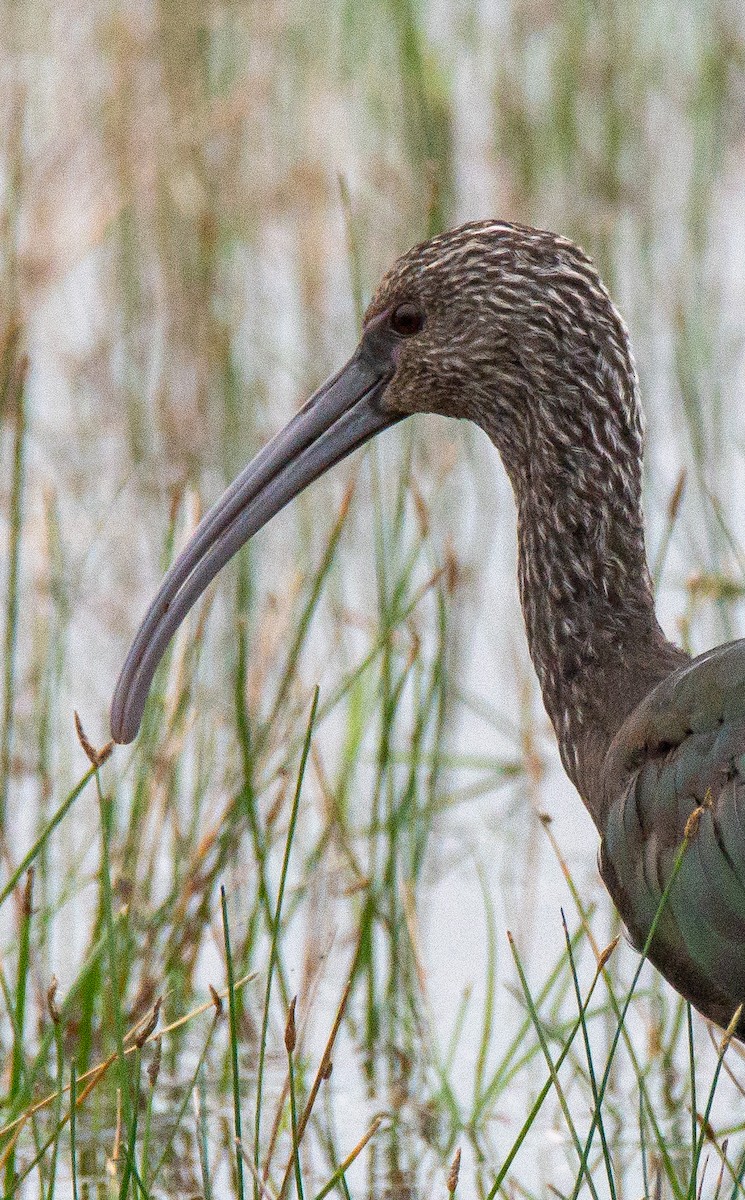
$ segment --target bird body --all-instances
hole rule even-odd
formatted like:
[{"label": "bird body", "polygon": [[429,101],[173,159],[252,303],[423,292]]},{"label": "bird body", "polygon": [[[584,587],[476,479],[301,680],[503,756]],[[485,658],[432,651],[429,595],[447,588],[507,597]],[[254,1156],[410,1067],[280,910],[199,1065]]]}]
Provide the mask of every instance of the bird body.
[{"label": "bird body", "polygon": [[[694,660],[666,639],[657,621],[645,549],[641,502],[642,423],[637,381],[627,331],[590,259],[571,242],[554,234],[501,221],[471,222],[411,249],[384,276],[364,317],[362,338],[351,360],[314,395],[287,427],[250,463],[206,517],[163,581],[127,656],[111,705],[114,740],[129,742],[136,734],[154,671],[175,629],[212,578],[239,547],[312,480],[381,430],[420,410],[473,420],[491,437],[511,480],[517,509],[518,581],[529,647],[564,765],[600,831],[602,876],[637,948],[644,947],[657,920],[648,956],[668,980],[704,1014],[727,1026],[745,991],[745,866],[745,641],[718,648]],[[698,823],[680,863],[678,857],[693,812]]]},{"label": "bird body", "polygon": [[[617,733],[602,763],[603,803],[598,815],[601,835],[600,872],[637,948],[642,950],[659,909],[659,918],[648,956],[683,996],[722,1026],[727,1026],[745,995],[745,691],[745,639],[711,649],[665,677],[633,711]],[[694,813],[696,820],[664,906],[660,905]],[[741,1016],[736,1033],[745,1040],[745,1020]]]}]

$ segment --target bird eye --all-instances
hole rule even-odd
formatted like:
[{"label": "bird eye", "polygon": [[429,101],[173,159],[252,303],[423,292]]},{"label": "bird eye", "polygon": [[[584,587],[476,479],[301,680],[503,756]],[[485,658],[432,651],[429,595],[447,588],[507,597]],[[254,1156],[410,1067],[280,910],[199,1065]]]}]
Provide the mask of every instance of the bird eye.
[{"label": "bird eye", "polygon": [[403,302],[394,309],[390,317],[390,325],[394,332],[405,337],[412,336],[420,331],[424,323],[424,314],[418,306],[411,302]]}]

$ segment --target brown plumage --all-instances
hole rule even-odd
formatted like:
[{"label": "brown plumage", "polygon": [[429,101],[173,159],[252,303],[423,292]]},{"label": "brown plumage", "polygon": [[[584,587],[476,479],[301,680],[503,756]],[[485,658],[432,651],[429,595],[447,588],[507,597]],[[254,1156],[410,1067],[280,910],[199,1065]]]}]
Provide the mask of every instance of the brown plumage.
[{"label": "brown plumage", "polygon": [[171,635],[196,598],[236,549],[309,482],[380,430],[419,410],[470,419],[483,428],[500,453],[515,492],[519,555],[519,586],[530,651],[564,764],[600,831],[602,874],[637,946],[646,941],[692,811],[703,805],[696,835],[683,861],[651,945],[650,959],[703,1012],[726,1025],[745,993],[745,880],[745,758],[745,651],[739,642],[694,661],[665,639],[656,618],[645,551],[641,506],[642,427],[637,383],[627,332],[590,260],[574,244],[552,233],[492,220],[468,224],[413,248],[384,276],[365,316],[361,342],[348,364],[315,394],[289,426],[252,462],[213,509],[167,576],[130,650],[112,703],[112,733],[119,742],[135,737],[154,670]]},{"label": "brown plumage", "polygon": [[469,224],[408,252],[382,281],[365,317],[367,321],[406,297],[419,304],[428,317],[415,352],[406,352],[386,393],[386,403],[405,411],[421,410],[470,419],[482,427],[498,449],[513,487],[517,507],[520,593],[530,650],[566,769],[594,816],[601,802],[594,776],[596,763],[623,721],[650,688],[687,657],[665,640],[656,619],[645,552],[641,502],[642,425],[636,377],[627,332],[590,260],[574,244],[551,233],[502,223]]}]

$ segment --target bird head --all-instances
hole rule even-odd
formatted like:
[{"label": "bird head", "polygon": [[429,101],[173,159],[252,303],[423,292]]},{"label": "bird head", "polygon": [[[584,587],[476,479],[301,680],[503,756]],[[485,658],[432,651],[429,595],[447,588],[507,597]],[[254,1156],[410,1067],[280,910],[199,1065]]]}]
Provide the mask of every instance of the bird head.
[{"label": "bird head", "polygon": [[136,736],[154,672],[174,632],[218,571],[250,537],[311,482],[379,432],[416,411],[470,418],[485,428],[500,451],[513,483],[525,477],[528,459],[537,452],[547,464],[555,450],[561,466],[567,441],[593,435],[601,416],[587,409],[587,395],[599,396],[613,436],[617,425],[641,438],[627,334],[590,260],[575,245],[557,235],[503,222],[470,223],[422,243],[400,258],[383,278],[365,314],[360,341],[350,360],[310,398],[283,430],[254,458],[203,519],[189,543],[169,570],[134,639],[118,681],[111,707],[111,732],[117,742],[129,742]]}]

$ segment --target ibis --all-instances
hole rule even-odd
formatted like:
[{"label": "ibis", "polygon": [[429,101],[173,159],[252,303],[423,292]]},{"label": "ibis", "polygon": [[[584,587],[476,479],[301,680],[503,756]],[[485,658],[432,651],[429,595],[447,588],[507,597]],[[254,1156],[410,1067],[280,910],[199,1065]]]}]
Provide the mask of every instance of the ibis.
[{"label": "ibis", "polygon": [[[745,998],[745,640],[731,642],[693,658],[666,638],[657,620],[646,554],[641,502],[642,422],[638,384],[627,330],[591,260],[572,242],[553,233],[497,220],[469,223],[420,244],[402,256],[384,276],[365,314],[359,343],[350,358],[245,468],[205,517],[166,575],[136,635],[118,680],[111,708],[111,736],[124,744],[136,737],[154,672],[174,632],[212,579],[239,548],[311,482],[383,430],[420,411],[469,420],[479,425],[495,445],[513,487],[517,519],[519,591],[529,648],[564,767],[598,829],[601,875],[636,947],[642,949],[672,986],[706,1016],[725,1028]],[[735,1033],[745,1040],[745,1019]]]}]

